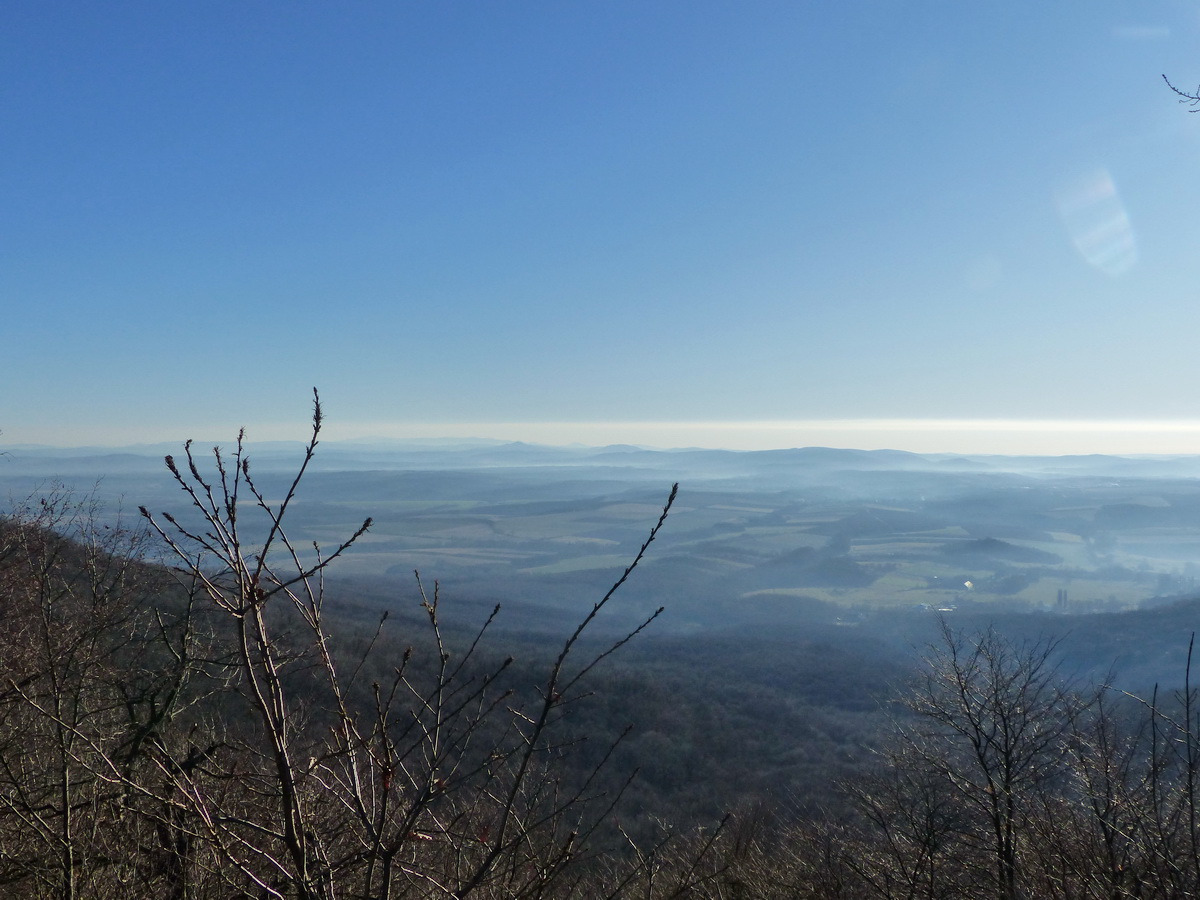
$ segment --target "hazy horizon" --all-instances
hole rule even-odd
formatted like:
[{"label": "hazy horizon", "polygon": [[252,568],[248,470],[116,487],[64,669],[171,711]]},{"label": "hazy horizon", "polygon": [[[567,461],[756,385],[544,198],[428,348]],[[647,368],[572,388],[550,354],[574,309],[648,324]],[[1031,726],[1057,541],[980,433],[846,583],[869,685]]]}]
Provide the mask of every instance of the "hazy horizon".
[{"label": "hazy horizon", "polygon": [[[1029,456],[1087,455],[1200,455],[1200,420],[897,420],[850,420],[729,422],[665,422],[381,423],[327,422],[321,434],[324,441],[508,441],[555,446],[579,445],[591,447],[626,444],[655,449],[697,448],[747,451],[819,446],[866,450],[889,449],[921,453]],[[47,430],[0,432],[0,447],[43,446],[58,449],[85,447],[116,448],[197,440],[203,445],[213,442],[229,446],[238,428],[209,426],[176,433],[156,427],[98,430],[91,439],[78,440]],[[303,422],[247,425],[248,441],[299,441],[306,438]]]}]

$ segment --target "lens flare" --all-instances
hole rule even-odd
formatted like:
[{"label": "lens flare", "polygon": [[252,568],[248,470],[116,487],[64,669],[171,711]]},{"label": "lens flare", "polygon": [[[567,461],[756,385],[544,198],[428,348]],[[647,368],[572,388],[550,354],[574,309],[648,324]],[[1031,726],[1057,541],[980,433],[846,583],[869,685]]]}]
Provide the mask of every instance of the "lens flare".
[{"label": "lens flare", "polygon": [[1138,258],[1136,238],[1130,221],[1112,178],[1107,170],[1100,169],[1077,181],[1061,188],[1055,192],[1056,205],[1068,235],[1086,262],[1109,276],[1119,276],[1132,269]]}]

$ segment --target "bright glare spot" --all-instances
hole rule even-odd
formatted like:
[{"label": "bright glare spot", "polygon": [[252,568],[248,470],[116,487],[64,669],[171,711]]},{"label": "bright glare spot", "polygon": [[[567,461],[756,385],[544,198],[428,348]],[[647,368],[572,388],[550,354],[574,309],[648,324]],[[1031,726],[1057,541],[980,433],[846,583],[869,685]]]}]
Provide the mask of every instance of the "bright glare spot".
[{"label": "bright glare spot", "polygon": [[1079,252],[1088,263],[1108,275],[1117,276],[1127,272],[1137,263],[1137,250],[1134,232],[1113,180],[1107,170],[1101,169],[1056,191],[1055,200],[1066,231]]}]

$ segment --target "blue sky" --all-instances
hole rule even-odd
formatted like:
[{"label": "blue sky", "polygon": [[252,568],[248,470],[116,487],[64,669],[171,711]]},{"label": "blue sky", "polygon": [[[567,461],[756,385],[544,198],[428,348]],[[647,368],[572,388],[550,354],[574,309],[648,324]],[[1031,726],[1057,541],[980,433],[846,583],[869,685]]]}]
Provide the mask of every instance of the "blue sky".
[{"label": "blue sky", "polygon": [[887,445],[919,449],[1083,452],[1088,449],[1151,452],[1200,452],[1200,119],[1175,102],[1160,74],[1188,87],[1200,82],[1200,4],[1193,2],[674,2],[76,3],[18,0],[0,7],[0,305],[4,312],[0,443],[87,444],[230,435],[242,423],[264,439],[302,435],[311,386],[321,387],[333,437],[446,434],[706,446]]}]

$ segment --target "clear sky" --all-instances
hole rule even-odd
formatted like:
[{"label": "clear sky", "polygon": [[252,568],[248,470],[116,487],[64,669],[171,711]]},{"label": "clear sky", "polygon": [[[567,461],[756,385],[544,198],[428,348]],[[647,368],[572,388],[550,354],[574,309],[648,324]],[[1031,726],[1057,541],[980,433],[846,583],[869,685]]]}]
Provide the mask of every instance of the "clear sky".
[{"label": "clear sky", "polygon": [[608,0],[591,2],[71,2],[10,0],[0,7],[0,443],[97,444],[229,435],[243,423],[256,438],[302,437],[311,386],[322,388],[332,437],[446,434],[702,446],[884,445],[928,450],[1200,452],[1200,118],[1178,104],[1160,74],[1190,88],[1200,82],[1200,2],[1150,0],[1037,2]]}]

